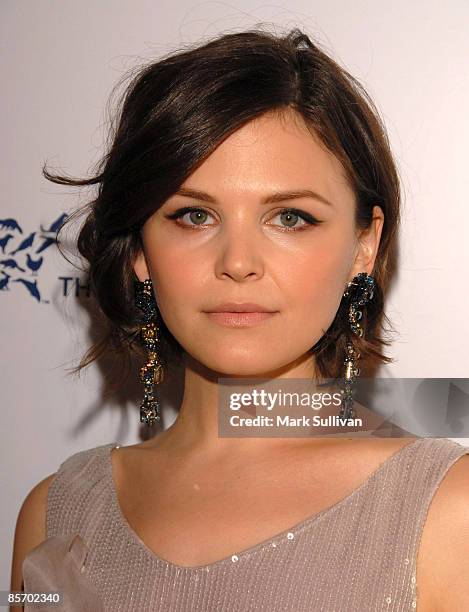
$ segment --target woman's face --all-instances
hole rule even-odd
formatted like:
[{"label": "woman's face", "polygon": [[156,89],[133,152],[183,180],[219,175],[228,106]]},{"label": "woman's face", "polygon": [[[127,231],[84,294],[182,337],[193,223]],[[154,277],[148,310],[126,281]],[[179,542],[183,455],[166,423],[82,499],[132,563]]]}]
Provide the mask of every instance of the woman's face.
[{"label": "woman's face", "polygon": [[[135,262],[135,271],[139,279],[151,278],[160,312],[168,328],[187,353],[207,367],[225,375],[261,375],[286,366],[305,354],[321,338],[335,317],[347,282],[360,271],[372,271],[382,225],[380,221],[358,239],[354,218],[355,199],[338,160],[308,131],[300,115],[289,111],[282,118],[274,114],[267,114],[247,124],[228,137],[193,173],[181,187],[186,190],[201,192],[206,195],[175,193],[145,223],[142,234],[144,251]],[[206,313],[224,302],[255,303],[275,312],[256,324],[242,325],[237,318],[228,326]],[[309,190],[319,195],[290,198],[280,195],[268,201],[276,193]],[[184,213],[178,218],[168,218],[183,207],[194,207],[202,210]],[[378,216],[382,209],[374,207]]]}]

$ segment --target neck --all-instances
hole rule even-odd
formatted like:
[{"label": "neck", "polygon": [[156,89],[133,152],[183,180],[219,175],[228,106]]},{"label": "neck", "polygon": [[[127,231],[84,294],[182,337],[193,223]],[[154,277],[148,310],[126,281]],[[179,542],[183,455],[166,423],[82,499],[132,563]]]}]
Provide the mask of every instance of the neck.
[{"label": "neck", "polygon": [[241,379],[253,379],[253,383],[258,379],[266,380],[268,385],[274,384],[277,379],[297,378],[311,381],[308,391],[312,393],[321,379],[315,376],[316,370],[314,356],[308,353],[291,363],[275,371],[254,373],[248,376],[217,372],[206,367],[186,353],[184,359],[185,370],[184,387],[184,395],[178,416],[172,426],[163,433],[164,444],[178,454],[198,456],[225,457],[234,453],[238,454],[243,453],[253,456],[282,448],[302,447],[306,444],[324,444],[327,440],[318,436],[306,438],[280,437],[225,437],[219,434],[220,387],[218,378]]}]

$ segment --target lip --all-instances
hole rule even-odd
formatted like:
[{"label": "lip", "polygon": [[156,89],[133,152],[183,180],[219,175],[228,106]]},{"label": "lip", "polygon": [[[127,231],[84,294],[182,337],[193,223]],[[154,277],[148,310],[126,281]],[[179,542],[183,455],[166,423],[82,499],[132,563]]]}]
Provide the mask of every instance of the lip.
[{"label": "lip", "polygon": [[234,303],[228,302],[216,306],[205,311],[211,313],[269,313],[273,314],[275,311],[255,303]]},{"label": "lip", "polygon": [[223,312],[213,311],[211,312],[206,312],[207,316],[213,321],[222,326],[239,328],[244,327],[249,327],[257,325],[266,320],[270,319],[277,313],[268,311],[251,312],[247,311],[241,312]]}]

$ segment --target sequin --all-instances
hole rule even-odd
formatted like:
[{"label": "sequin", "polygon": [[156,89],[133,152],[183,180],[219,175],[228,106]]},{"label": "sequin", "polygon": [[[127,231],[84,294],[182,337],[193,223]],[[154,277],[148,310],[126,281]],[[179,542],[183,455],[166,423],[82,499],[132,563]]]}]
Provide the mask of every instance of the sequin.
[{"label": "sequin", "polygon": [[390,596],[388,596],[385,601],[387,602],[385,603],[389,603],[387,604],[391,603],[392,600]]},{"label": "sequin", "polygon": [[416,577],[414,576],[412,576],[411,581],[414,585],[416,582]]},{"label": "sequin", "polygon": [[404,563],[407,564],[411,563],[410,562],[410,561],[407,557],[405,560],[404,558]]},{"label": "sequin", "polygon": [[[167,608],[168,599],[185,599],[187,609],[199,609],[204,607],[223,608],[223,612],[261,608],[275,592],[278,609],[344,610],[338,601],[356,599],[356,610],[408,610],[417,612],[415,556],[410,546],[420,524],[412,520],[403,520],[389,551],[385,546],[392,538],[389,531],[396,523],[383,522],[375,511],[376,493],[381,487],[370,487],[341,506],[340,538],[334,544],[343,543],[341,550],[352,549],[356,540],[356,526],[368,526],[381,546],[376,550],[385,556],[391,551],[390,562],[370,580],[352,566],[344,565],[330,548],[331,534],[337,525],[335,511],[301,527],[270,540],[267,546],[252,547],[247,554],[241,553],[233,563],[239,565],[238,571],[227,564],[217,562],[207,567],[185,568],[176,580],[177,566],[149,554],[125,523],[125,518],[120,512],[111,470],[111,455],[106,447],[70,456],[60,473],[61,477],[49,495],[50,525],[58,533],[83,528],[90,538],[90,548],[107,550],[105,563],[101,554],[93,555],[84,577],[89,573],[98,578],[106,609],[120,611],[124,599],[126,611]],[[420,507],[413,495],[403,501],[400,493],[417,493],[416,483],[421,477],[422,470],[438,467],[439,473],[466,448],[456,449],[453,442],[448,439],[422,438],[410,447],[418,450],[423,462],[415,461],[422,469],[406,471],[409,450],[396,459],[381,472],[383,490],[392,481],[397,496],[389,495],[380,514],[395,516],[412,501],[404,518],[414,518],[414,509]],[[307,568],[311,562],[311,550],[315,550],[314,570],[332,580],[337,574],[356,580],[349,584],[337,582],[337,589],[318,589],[319,584],[312,585],[310,572],[293,572],[289,589],[280,589],[293,547],[295,567]],[[262,575],[254,591],[239,585],[239,571],[248,576]],[[395,488],[400,483],[402,474],[407,475],[405,490]],[[356,557],[366,557],[367,548],[363,546]],[[384,592],[385,585],[393,589],[392,594]],[[275,551],[275,555],[267,553],[269,544]],[[130,602],[132,586],[135,590],[134,601]],[[403,559],[406,550],[413,556]],[[203,579],[204,571],[213,575]],[[390,577],[385,570],[393,569]],[[193,583],[198,574],[198,584]],[[90,457],[96,460],[90,465]],[[294,546],[297,532],[299,537]]]},{"label": "sequin", "polygon": [[294,534],[291,532],[290,531],[287,535],[288,540],[289,539],[293,539],[294,538]]},{"label": "sequin", "polygon": [[272,544],[272,547],[276,547],[276,543],[274,541]]},{"label": "sequin", "polygon": [[236,555],[232,555],[232,558],[231,558],[233,562],[239,561],[238,560],[238,556]]}]

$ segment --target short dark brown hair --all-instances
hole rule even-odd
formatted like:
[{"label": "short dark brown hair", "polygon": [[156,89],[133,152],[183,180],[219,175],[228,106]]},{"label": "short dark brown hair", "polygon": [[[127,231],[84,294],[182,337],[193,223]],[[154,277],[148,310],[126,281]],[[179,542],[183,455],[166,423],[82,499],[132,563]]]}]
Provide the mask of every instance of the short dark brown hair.
[{"label": "short dark brown hair", "polygon": [[[97,197],[75,213],[86,213],[86,219],[78,235],[77,246],[81,255],[86,259],[91,291],[102,319],[103,337],[90,347],[75,370],[79,371],[106,352],[123,358],[142,351],[137,339],[141,322],[134,303],[134,260],[142,248],[140,230],[145,222],[225,138],[249,121],[268,112],[294,109],[341,163],[348,181],[356,196],[355,220],[358,228],[367,228],[371,222],[373,205],[379,205],[384,213],[384,224],[373,273],[377,283],[374,297],[365,310],[363,321],[365,337],[352,337],[361,355],[360,365],[362,373],[369,374],[379,365],[393,361],[381,352],[381,346],[391,344],[385,337],[384,321],[390,322],[383,309],[384,299],[395,267],[400,203],[399,178],[384,126],[374,104],[360,83],[297,27],[282,36],[257,29],[226,34],[168,55],[138,68],[120,99],[110,132],[108,148],[91,178],[79,179],[50,173],[43,167],[43,176],[55,183],[75,186],[98,185]],[[341,376],[346,339],[350,337],[346,302],[342,300],[334,321],[312,351],[315,355],[318,372],[328,378]],[[182,348],[162,322],[159,356],[165,366],[182,356]]]}]

